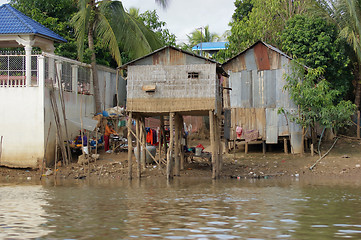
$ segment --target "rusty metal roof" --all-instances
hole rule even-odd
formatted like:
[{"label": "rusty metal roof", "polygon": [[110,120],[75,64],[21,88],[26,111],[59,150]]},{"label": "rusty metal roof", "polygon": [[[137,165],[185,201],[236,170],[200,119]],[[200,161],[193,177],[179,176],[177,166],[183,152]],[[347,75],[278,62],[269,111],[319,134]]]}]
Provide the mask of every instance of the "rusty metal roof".
[{"label": "rusty metal roof", "polygon": [[214,60],[201,56],[195,54],[195,53],[183,50],[179,48],[171,46],[165,46],[163,47],[158,49],[148,54],[137,59],[131,61],[117,68],[124,69],[129,65],[133,64],[133,63],[148,57],[156,53],[160,52],[165,49],[167,48],[171,48],[175,50],[183,53],[186,54],[202,59],[213,63],[221,65],[220,63]]},{"label": "rusty metal roof", "polygon": [[227,77],[228,75],[224,70],[221,63],[218,62],[214,60],[201,56],[198,55],[192,52],[186,51],[176,47],[170,46],[165,46],[152,52],[144,56],[134,60],[122,65],[123,66],[118,67],[118,69],[126,69],[127,67],[127,66],[131,65],[136,62],[146,58],[157,53],[162,51],[168,48],[170,48],[172,49],[180,52],[197,58],[202,59],[208,62],[216,64],[217,68],[217,70],[221,72],[222,75]]},{"label": "rusty metal roof", "polygon": [[288,55],[277,48],[271,45],[259,40],[260,41],[258,41],[240,53],[224,62],[222,65],[225,65],[232,61],[234,59],[243,54],[247,51],[255,46],[260,43],[261,43],[267,47],[268,48],[274,51],[291,60],[292,60],[292,57],[288,56]]}]

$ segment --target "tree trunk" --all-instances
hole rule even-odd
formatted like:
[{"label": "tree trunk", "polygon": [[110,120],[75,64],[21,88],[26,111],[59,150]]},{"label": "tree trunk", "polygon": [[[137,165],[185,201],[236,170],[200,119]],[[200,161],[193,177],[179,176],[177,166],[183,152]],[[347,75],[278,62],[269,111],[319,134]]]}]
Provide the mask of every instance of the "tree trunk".
[{"label": "tree trunk", "polygon": [[354,70],[354,74],[356,82],[355,91],[355,102],[354,102],[357,107],[357,110],[360,110],[361,91],[361,80],[360,71],[360,67],[361,66],[357,65]]},{"label": "tree trunk", "polygon": [[96,63],[96,57],[94,49],[94,44],[93,31],[92,27],[90,27],[88,33],[88,40],[89,48],[91,52],[91,63],[93,82],[93,86],[95,103],[96,113],[98,113],[102,111],[102,105],[100,96],[99,83],[97,68]]}]

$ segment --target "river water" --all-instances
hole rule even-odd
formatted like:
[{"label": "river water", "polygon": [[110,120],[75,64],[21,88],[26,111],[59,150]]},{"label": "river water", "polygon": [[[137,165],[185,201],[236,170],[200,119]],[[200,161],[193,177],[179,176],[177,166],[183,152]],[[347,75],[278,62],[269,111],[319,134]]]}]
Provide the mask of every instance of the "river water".
[{"label": "river water", "polygon": [[361,184],[341,184],[328,181],[306,181],[296,178],[252,179],[223,179],[214,181],[210,179],[182,178],[168,182],[163,178],[151,179],[127,181],[107,180],[90,182],[86,180],[77,180],[57,182],[48,179],[40,183],[33,182],[23,183],[0,183],[0,239],[176,239],[327,239],[361,239]]}]

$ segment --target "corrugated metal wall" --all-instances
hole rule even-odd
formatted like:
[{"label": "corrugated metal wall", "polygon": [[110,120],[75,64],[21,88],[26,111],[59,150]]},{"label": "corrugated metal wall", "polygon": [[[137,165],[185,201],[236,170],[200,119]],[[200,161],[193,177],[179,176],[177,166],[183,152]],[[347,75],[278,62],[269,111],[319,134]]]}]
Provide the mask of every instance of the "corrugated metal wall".
[{"label": "corrugated metal wall", "polygon": [[302,130],[299,126],[287,120],[283,114],[278,114],[278,109],[283,108],[289,111],[298,110],[291,100],[288,93],[283,90],[285,83],[284,74],[289,71],[289,59],[283,55],[268,48],[260,42],[226,64],[224,67],[228,72],[230,76],[228,80],[229,87],[232,89],[229,93],[229,106],[224,107],[231,109],[231,126],[229,134],[231,138],[235,138],[235,130],[236,126],[240,126],[245,130],[258,130],[260,137],[268,143],[277,143],[279,136],[287,136],[292,135],[297,136],[292,141],[294,145],[293,148],[294,152],[300,152],[300,147],[299,134]]}]

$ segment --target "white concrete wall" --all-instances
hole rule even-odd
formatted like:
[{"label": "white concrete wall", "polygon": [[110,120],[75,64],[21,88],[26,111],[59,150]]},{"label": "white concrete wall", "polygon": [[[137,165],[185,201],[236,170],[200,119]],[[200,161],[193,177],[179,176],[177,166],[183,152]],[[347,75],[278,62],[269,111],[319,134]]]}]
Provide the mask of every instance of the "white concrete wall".
[{"label": "white concrete wall", "polygon": [[[0,143],[0,166],[27,168],[38,168],[45,157],[47,165],[53,165],[55,155],[56,133],[56,125],[54,119],[54,113],[51,106],[50,97],[51,81],[47,81],[47,86],[44,86],[46,75],[45,57],[38,55],[38,84],[32,87],[30,86],[14,87],[10,86],[0,86],[0,141],[2,136],[2,144]],[[77,93],[77,88],[75,87],[72,92],[63,92],[65,104],[66,115],[66,119],[74,119],[80,121],[80,116],[85,117],[92,118],[95,113],[94,95],[82,95]],[[99,80],[104,83],[101,86],[101,93],[105,93],[103,100],[105,101],[105,106],[112,107],[114,94],[116,93],[116,70],[104,67],[100,67],[99,76]],[[63,129],[63,140],[73,140],[79,133],[80,127],[75,124],[71,121],[67,121],[69,139],[66,139],[64,119],[59,94],[59,89],[55,88],[55,96],[61,124]],[[85,64],[72,60],[48,54],[47,57],[53,60],[60,60],[60,62],[69,62],[74,65],[85,66]],[[72,74],[73,86],[77,86],[77,74]],[[52,64],[55,61],[47,61]]]},{"label": "white concrete wall", "polygon": [[38,162],[43,159],[44,152],[44,112],[43,87],[25,87],[23,88],[0,88],[0,94],[1,98],[0,103],[0,134],[3,138],[2,145],[2,153],[0,159],[0,165],[12,167],[29,167],[34,168],[38,167]]}]

